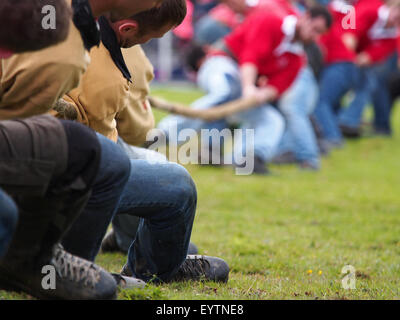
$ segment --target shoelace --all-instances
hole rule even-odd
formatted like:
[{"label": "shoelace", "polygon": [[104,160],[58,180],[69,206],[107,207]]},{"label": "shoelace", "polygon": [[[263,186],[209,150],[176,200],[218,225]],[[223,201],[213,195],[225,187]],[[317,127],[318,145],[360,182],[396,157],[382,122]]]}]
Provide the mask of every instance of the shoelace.
[{"label": "shoelace", "polygon": [[207,260],[206,260],[202,257],[195,257],[190,259],[186,259],[184,263],[182,265],[179,271],[179,274],[186,278],[189,275],[195,278],[198,277],[204,276],[206,271],[207,267],[209,268],[209,264]]},{"label": "shoelace", "polygon": [[96,284],[100,278],[100,271],[99,267],[92,263],[83,259],[74,256],[66,252],[60,245],[55,248],[53,263],[60,277],[70,279],[71,281],[79,283],[79,282],[83,281],[84,285],[94,288]]}]

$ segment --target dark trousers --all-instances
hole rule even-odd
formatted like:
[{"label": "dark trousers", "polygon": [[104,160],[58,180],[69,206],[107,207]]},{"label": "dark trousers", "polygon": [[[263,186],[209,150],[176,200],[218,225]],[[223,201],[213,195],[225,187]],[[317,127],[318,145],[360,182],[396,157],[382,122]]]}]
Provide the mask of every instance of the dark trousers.
[{"label": "dark trousers", "polygon": [[[0,196],[0,211],[3,223],[1,224],[8,242],[14,229],[16,209],[8,194],[12,197],[19,211],[19,219],[10,251],[18,245],[19,250],[24,242],[31,245],[40,238],[46,239],[46,246],[50,247],[59,239],[82,209],[86,202],[91,190],[97,174],[100,160],[100,146],[94,132],[86,127],[74,122],[61,121],[49,116],[40,116],[24,120],[8,121],[0,121],[0,186],[2,190]],[[46,215],[47,226],[41,225],[42,229],[26,228],[28,218],[31,222],[34,216],[39,222]],[[37,247],[43,246],[38,242]],[[30,232],[20,232],[25,230]]]}]

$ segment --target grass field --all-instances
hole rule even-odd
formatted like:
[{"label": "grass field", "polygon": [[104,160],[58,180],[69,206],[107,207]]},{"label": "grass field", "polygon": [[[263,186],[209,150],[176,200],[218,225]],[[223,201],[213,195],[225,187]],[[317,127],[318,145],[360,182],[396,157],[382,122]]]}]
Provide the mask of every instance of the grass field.
[{"label": "grass field", "polygon": [[[344,149],[336,151],[328,158],[323,160],[323,167],[320,173],[301,172],[295,166],[271,167],[274,173],[271,177],[235,176],[230,168],[188,167],[197,185],[199,197],[199,205],[192,238],[203,254],[223,257],[230,264],[231,272],[229,284],[203,283],[177,283],[158,286],[150,285],[142,290],[120,292],[119,299],[400,299],[400,116],[398,107],[394,116],[396,133],[393,139],[377,138],[367,138],[357,141],[349,141]],[[173,100],[187,103],[200,96],[200,92],[156,89],[157,94]],[[96,261],[110,271],[117,272],[125,262],[125,257],[119,254],[101,254]],[[352,265],[357,270],[356,289],[346,290],[342,288],[342,268],[346,265]],[[10,294],[0,291],[0,299],[30,298],[23,295]],[[158,119],[165,114],[156,113]]]}]

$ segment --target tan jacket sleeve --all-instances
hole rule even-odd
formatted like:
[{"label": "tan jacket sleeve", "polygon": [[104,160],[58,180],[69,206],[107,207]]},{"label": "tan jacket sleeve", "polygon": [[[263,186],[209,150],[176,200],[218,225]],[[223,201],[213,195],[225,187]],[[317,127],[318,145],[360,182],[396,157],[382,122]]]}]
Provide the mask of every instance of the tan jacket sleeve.
[{"label": "tan jacket sleeve", "polygon": [[155,127],[155,121],[153,113],[150,104],[147,99],[146,100],[136,101],[136,104],[129,103],[129,105],[118,114],[116,119],[117,121],[117,129],[119,134],[123,140],[127,143],[132,145],[139,146],[143,144],[146,140],[147,133]]},{"label": "tan jacket sleeve", "polygon": [[53,64],[42,65],[38,68],[27,68],[18,73],[11,81],[2,83],[2,95],[0,103],[0,119],[23,118],[46,113],[52,108],[56,101],[69,91],[78,85],[83,70],[74,66],[66,64]]},{"label": "tan jacket sleeve", "polygon": [[140,45],[127,49],[122,50],[126,62],[132,72],[133,83],[130,87],[127,102],[127,107],[119,112],[117,116],[117,126],[118,132],[122,139],[129,144],[140,146],[146,141],[146,136],[149,131],[155,127],[155,119],[150,104],[147,99],[150,91],[150,83],[154,77],[154,71],[151,63],[146,56]]},{"label": "tan jacket sleeve", "polygon": [[121,107],[127,104],[126,99],[126,92],[129,88],[118,85],[105,86],[98,83],[90,83],[90,89],[84,87],[73,90],[63,97],[65,100],[75,105],[78,112],[78,121],[90,127],[97,132],[116,142],[118,137],[116,122],[115,118],[117,113]]},{"label": "tan jacket sleeve", "polygon": [[89,56],[84,47],[80,33],[71,22],[70,31],[68,37],[65,41],[57,45],[39,51],[14,55],[10,58],[1,60],[0,103],[0,119],[22,118],[45,113],[49,111],[58,100],[66,93],[79,85],[80,78],[86,69],[90,61]]}]

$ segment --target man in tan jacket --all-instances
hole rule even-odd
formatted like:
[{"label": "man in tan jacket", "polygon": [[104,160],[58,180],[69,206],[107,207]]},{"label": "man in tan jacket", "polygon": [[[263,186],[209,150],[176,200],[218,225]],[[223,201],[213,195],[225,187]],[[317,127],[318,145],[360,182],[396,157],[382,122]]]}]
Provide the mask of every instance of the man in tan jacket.
[{"label": "man in tan jacket", "polygon": [[[124,17],[159,5],[159,0],[67,0],[58,0],[54,3],[57,25],[55,35],[67,39],[58,45],[45,49],[41,41],[32,42],[36,45],[33,49],[44,49],[39,51],[14,55],[10,57],[11,52],[24,52],[28,50],[23,46],[31,46],[31,33],[37,29],[34,24],[29,24],[33,30],[25,32],[20,24],[31,22],[27,17],[24,21],[18,21],[19,26],[18,33],[6,35],[13,29],[1,27],[0,38],[5,45],[0,51],[2,58],[0,72],[0,120],[25,118],[47,112],[60,97],[73,88],[78,85],[81,75],[85,70],[89,61],[86,50],[99,43],[100,35],[95,17],[107,13],[112,17]],[[106,139],[93,137],[94,141],[88,143],[84,134],[78,135],[74,129],[78,124],[63,122],[67,136],[74,135],[72,146],[80,150],[80,156],[71,157],[71,168],[61,177],[68,180],[79,165],[85,166],[83,155],[86,149],[90,149],[99,139],[102,154],[99,173],[94,184],[93,194],[84,212],[92,211],[110,220],[127,180],[130,169],[129,161],[117,147]],[[36,157],[53,152],[62,158],[62,153],[57,153],[58,148],[67,148],[63,140],[57,140],[58,135],[49,126],[55,119],[48,117],[40,117],[41,121],[38,127],[51,133],[46,135],[48,139],[52,137],[53,144],[45,144],[46,139],[42,139],[42,149],[33,149]],[[9,21],[15,24],[18,10],[18,14],[27,13],[16,8],[17,4],[12,5],[3,0],[0,5],[1,13],[1,23]],[[45,5],[52,5],[51,0],[29,13],[36,19],[42,19],[42,10]],[[25,139],[18,139],[21,148],[29,149],[29,132]],[[24,240],[33,243],[32,231],[20,233],[25,235]],[[3,266],[0,276],[4,276],[3,281],[17,281],[6,274]],[[58,200],[58,205],[67,204],[72,209],[72,199],[63,203]],[[93,171],[95,166],[85,167],[85,175]],[[26,119],[26,127],[32,129],[30,123],[38,120]],[[64,259],[66,265],[72,261],[80,262],[72,257]],[[71,147],[67,150],[69,156],[76,154]],[[1,175],[2,182],[8,183],[6,175]],[[72,6],[73,11],[72,22],[68,7]],[[79,297],[90,297],[87,292],[82,292]],[[75,241],[83,243],[82,234]],[[56,215],[54,207],[49,214]],[[18,273],[23,276],[29,276],[27,269],[25,274]],[[10,167],[10,157],[5,163]],[[4,150],[0,155],[8,157]],[[120,281],[121,277],[116,275],[115,280]],[[87,262],[88,266],[93,269],[93,264]],[[4,122],[11,126],[14,122]],[[36,170],[37,175],[44,172]],[[47,175],[52,171],[44,170]],[[24,5],[21,0],[17,5]],[[67,8],[60,8],[61,3]],[[29,0],[31,5],[36,1]],[[32,137],[38,138],[35,132]],[[119,157],[117,162],[113,157]],[[25,184],[31,183],[25,179]],[[77,215],[79,210],[74,210]],[[51,40],[50,34],[47,40]],[[18,183],[24,180],[18,179]],[[98,278],[101,283],[102,278]],[[62,18],[66,15],[67,19]]]},{"label": "man in tan jacket", "polygon": [[[112,140],[116,142],[119,133],[128,144],[139,144],[143,142],[148,131],[154,127],[154,118],[147,97],[149,90],[149,84],[154,77],[153,68],[139,45],[144,43],[153,38],[160,38],[168,31],[180,24],[185,15],[186,8],[182,0],[166,0],[160,9],[168,6],[168,10],[157,10],[141,13],[132,18],[111,23],[107,18],[101,17],[99,21],[102,37],[102,42],[99,47],[93,48],[90,52],[91,63],[82,78],[80,85],[69,93],[63,98],[68,102],[74,105],[78,112],[78,121],[87,125]],[[175,8],[178,3],[182,4],[179,10]],[[154,17],[154,13],[158,13],[158,17]]]},{"label": "man in tan jacket", "polygon": [[126,17],[138,12],[151,8],[159,4],[163,0],[116,0],[112,1],[100,0],[66,0],[73,8],[73,16],[67,40],[56,46],[35,52],[15,55],[8,59],[1,59],[0,102],[0,119],[7,119],[24,118],[48,112],[63,95],[77,86],[90,61],[86,50],[98,45],[100,40],[97,24],[94,18],[103,14],[107,14],[116,18]]},{"label": "man in tan jacket", "polygon": [[[112,24],[105,16],[99,19],[102,36],[102,43],[99,48],[93,48],[90,53],[92,62],[77,89],[71,91],[63,98],[76,108],[79,120],[116,142],[130,150],[129,145],[120,138],[123,137],[133,144],[142,142],[148,130],[152,127],[154,122],[147,96],[149,90],[148,83],[153,77],[152,68],[140,47],[133,47],[151,39],[163,36],[167,31],[180,24],[186,13],[186,4],[184,0],[165,0],[159,8],[138,14],[129,19],[117,21]],[[127,262],[122,274],[126,276],[134,275],[143,280],[148,281],[156,275],[156,280],[166,281],[197,280],[203,277],[210,280],[227,281],[230,267],[220,258],[200,256],[187,256],[193,221],[196,209],[197,195],[195,186],[187,170],[178,164],[165,161],[156,165],[146,160],[138,158],[129,153],[132,168],[130,178],[121,198],[121,203],[116,216],[141,217],[136,237],[129,249]],[[76,223],[89,225],[89,221],[96,217],[81,216]],[[152,233],[158,237],[157,241],[147,238]],[[68,237],[74,237],[73,229]],[[136,227],[132,232],[136,235]]]},{"label": "man in tan jacket", "polygon": [[[153,78],[153,68],[139,45],[120,51],[126,64],[123,68],[126,74],[126,78],[113,61],[110,53],[102,43],[98,48],[93,48],[90,53],[92,61],[83,77],[79,86],[64,96],[64,100],[72,104],[77,110],[77,120],[112,140],[116,143],[119,135],[130,144],[137,145],[143,143],[147,132],[154,127],[154,119],[152,111],[147,99],[149,91],[149,83]],[[100,18],[100,25],[106,22]]]},{"label": "man in tan jacket", "polygon": [[[65,232],[84,208],[90,196],[98,171],[100,160],[100,144],[94,132],[83,126],[69,121],[59,121],[49,116],[39,116],[17,121],[0,121],[0,289],[24,291],[38,298],[63,299],[105,299],[114,298],[116,294],[116,284],[114,278],[104,270],[90,262],[71,255],[62,249],[58,243]],[[65,40],[68,33],[71,16],[70,5],[62,0],[2,0],[0,4],[0,58],[8,58],[14,53],[18,53],[39,50]],[[41,25],[43,6],[51,6],[55,9],[56,29],[44,30]],[[125,172],[129,171],[129,163],[120,152],[120,162],[115,165],[113,174],[118,180],[126,181]],[[58,284],[50,290],[43,285],[43,275],[41,271],[44,265],[54,269],[54,280]],[[12,226],[16,228],[10,244],[7,239],[12,231]],[[18,218],[17,224],[10,216],[10,209]],[[3,214],[6,214],[5,231],[2,224]],[[14,197],[15,205],[11,200],[3,191]],[[4,245],[4,231],[7,237]]]}]

